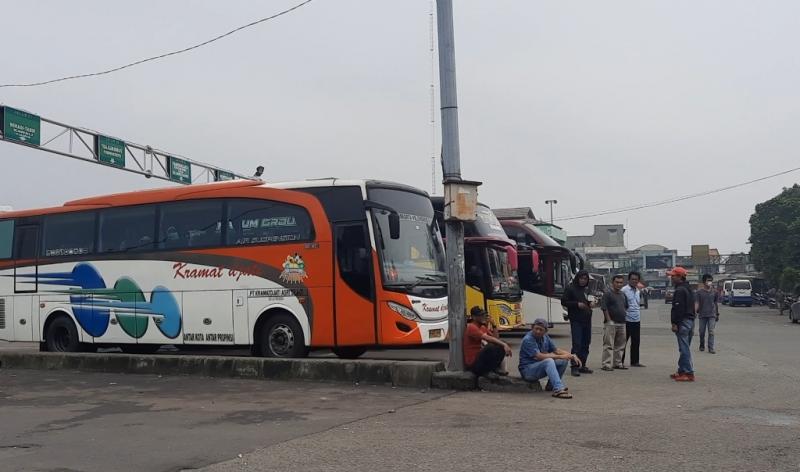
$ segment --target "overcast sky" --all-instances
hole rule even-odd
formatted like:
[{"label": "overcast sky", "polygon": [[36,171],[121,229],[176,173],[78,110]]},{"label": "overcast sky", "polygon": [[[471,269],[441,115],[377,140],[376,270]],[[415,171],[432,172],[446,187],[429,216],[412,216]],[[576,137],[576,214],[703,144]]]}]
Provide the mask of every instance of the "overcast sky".
[{"label": "overcast sky", "polygon": [[[544,200],[557,199],[556,218],[648,202],[725,186],[797,166],[800,68],[796,47],[800,42],[800,4],[792,1],[602,1],[567,2],[459,0],[455,2],[456,53],[463,178],[483,181],[479,198],[493,207],[531,206],[539,217],[550,217]],[[0,89],[0,102],[52,118],[246,173],[263,163],[267,181],[333,176],[388,179],[431,190],[429,0],[316,0],[301,9],[198,50],[109,75],[32,88]],[[0,83],[35,81],[104,69],[193,44],[293,5],[300,0],[159,2],[53,1],[1,2],[0,21],[4,58],[0,71]],[[748,250],[749,218],[755,205],[800,180],[798,173],[703,198],[652,209],[562,223],[570,235],[591,234],[593,224],[626,224],[629,248],[655,242],[687,253],[691,244],[709,244],[725,252]],[[5,169],[0,202],[18,209],[58,204],[76,197],[164,185],[138,176],[0,142],[0,159]]]}]

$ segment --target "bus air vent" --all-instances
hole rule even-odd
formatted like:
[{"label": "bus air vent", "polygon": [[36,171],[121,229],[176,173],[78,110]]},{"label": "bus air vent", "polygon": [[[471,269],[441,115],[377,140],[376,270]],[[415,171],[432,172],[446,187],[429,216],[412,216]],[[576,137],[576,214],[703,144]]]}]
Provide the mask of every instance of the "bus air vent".
[{"label": "bus air vent", "polygon": [[0,329],[5,329],[6,327],[6,317],[5,300],[4,298],[0,298]]}]

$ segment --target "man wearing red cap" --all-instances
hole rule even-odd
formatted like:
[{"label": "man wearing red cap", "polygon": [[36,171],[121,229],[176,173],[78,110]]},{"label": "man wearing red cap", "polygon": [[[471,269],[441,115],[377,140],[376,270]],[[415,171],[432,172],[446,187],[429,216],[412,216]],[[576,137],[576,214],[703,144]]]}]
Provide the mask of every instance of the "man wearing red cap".
[{"label": "man wearing red cap", "polygon": [[683,382],[691,382],[695,381],[690,348],[693,332],[695,313],[694,295],[686,279],[688,272],[684,267],[675,267],[668,273],[675,288],[672,304],[671,319],[672,331],[676,334],[679,352],[678,371],[670,376],[676,381]]}]

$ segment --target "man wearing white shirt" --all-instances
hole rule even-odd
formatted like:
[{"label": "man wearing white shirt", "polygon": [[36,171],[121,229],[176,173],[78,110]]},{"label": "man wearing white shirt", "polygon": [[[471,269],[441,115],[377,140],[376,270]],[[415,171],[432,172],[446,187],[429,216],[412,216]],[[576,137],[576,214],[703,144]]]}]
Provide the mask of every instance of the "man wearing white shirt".
[{"label": "man wearing white shirt", "polygon": [[[641,313],[640,309],[641,297],[641,291],[638,287],[641,277],[639,272],[633,271],[628,274],[628,284],[621,290],[627,299],[626,322],[626,343],[630,339],[630,359],[632,367],[645,367],[639,362],[640,346],[640,335]],[[623,364],[625,356],[623,353]]]}]

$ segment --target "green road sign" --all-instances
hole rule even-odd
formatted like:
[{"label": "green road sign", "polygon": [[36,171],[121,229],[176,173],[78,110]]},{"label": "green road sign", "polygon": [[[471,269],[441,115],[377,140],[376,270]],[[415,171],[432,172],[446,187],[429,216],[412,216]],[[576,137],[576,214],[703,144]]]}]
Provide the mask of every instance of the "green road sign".
[{"label": "green road sign", "polygon": [[215,174],[215,180],[218,181],[226,181],[233,180],[236,178],[235,177],[232,173],[220,170],[217,170]]},{"label": "green road sign", "polygon": [[185,160],[171,156],[169,156],[169,178],[173,181],[186,184],[192,184],[191,169],[191,163]]},{"label": "green road sign", "polygon": [[99,162],[118,167],[125,167],[125,144],[123,141],[104,136],[98,135],[95,138],[95,148]]},{"label": "green road sign", "polygon": [[8,107],[3,107],[3,134],[5,139],[11,140],[27,144],[38,146],[40,145],[41,127],[40,117],[23,111]]}]

